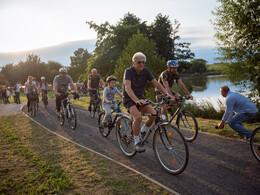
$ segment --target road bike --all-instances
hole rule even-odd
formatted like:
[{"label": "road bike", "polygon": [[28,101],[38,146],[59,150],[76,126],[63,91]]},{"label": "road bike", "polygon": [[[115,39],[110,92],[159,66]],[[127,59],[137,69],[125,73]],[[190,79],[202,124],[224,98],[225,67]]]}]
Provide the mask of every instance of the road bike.
[{"label": "road bike", "polygon": [[89,106],[91,106],[91,110],[90,111],[91,117],[95,117],[96,111],[99,114],[102,110],[103,112],[102,105],[102,101],[100,96],[99,89],[95,88],[92,89],[92,90],[94,93],[93,103]]},{"label": "road bike", "polygon": [[37,107],[37,99],[38,93],[31,93],[30,95],[29,93],[30,103],[29,109],[32,117],[35,117],[36,115],[36,110],[38,110]]},{"label": "road bike", "polygon": [[256,159],[260,162],[260,127],[256,128],[252,133],[250,139],[250,147],[252,152]]},{"label": "road bike", "polygon": [[[192,113],[188,111],[183,109],[182,102],[183,99],[189,99],[189,97],[180,97],[174,99],[179,103],[175,104],[171,104],[171,101],[168,101],[168,106],[167,110],[170,115],[170,119],[168,118],[168,114],[166,117],[169,122],[173,124],[175,123],[173,121],[175,117],[177,115],[176,124],[178,128],[182,133],[187,141],[190,142],[194,141],[196,138],[198,134],[198,125],[197,121],[195,117]],[[174,108],[177,107],[176,111],[174,113]]]},{"label": "road bike", "polygon": [[[147,116],[157,116],[156,120],[146,133],[142,140],[142,143],[145,143],[150,135],[153,134],[153,148],[156,158],[162,167],[165,171],[174,175],[179,174],[184,171],[188,164],[189,158],[189,153],[188,146],[186,140],[180,131],[174,126],[169,123],[164,121],[166,117],[163,115],[161,115],[161,106],[166,103],[166,100],[162,100],[161,102],[157,103],[147,100],[148,103],[155,105],[156,114],[148,113],[142,115]],[[121,150],[125,156],[130,157],[134,156],[137,153],[135,149],[134,138],[132,128],[132,118],[129,116],[123,115],[118,118],[116,125],[116,133],[117,141]]]},{"label": "road bike", "polygon": [[46,90],[42,90],[42,93],[43,103],[46,110],[48,103],[47,94],[48,96],[48,91]]},{"label": "road bike", "polygon": [[75,93],[66,93],[68,94],[64,94],[60,95],[63,97],[61,103],[61,109],[58,115],[60,125],[62,126],[64,124],[65,120],[66,117],[68,121],[72,130],[76,130],[75,129],[77,125],[77,118],[75,110],[70,101],[70,100],[72,96],[70,95],[75,95]]},{"label": "road bike", "polygon": [[[100,112],[98,122],[99,128],[101,135],[105,137],[109,136],[110,133],[113,128],[114,128],[117,121],[118,117],[123,115],[122,111],[120,107],[121,101],[118,100],[114,101],[112,103],[117,105],[117,108],[113,109],[111,113],[111,117],[109,120],[108,118],[106,123],[103,122],[105,116],[105,112],[104,111]],[[113,115],[115,112],[115,116],[113,118]]]}]

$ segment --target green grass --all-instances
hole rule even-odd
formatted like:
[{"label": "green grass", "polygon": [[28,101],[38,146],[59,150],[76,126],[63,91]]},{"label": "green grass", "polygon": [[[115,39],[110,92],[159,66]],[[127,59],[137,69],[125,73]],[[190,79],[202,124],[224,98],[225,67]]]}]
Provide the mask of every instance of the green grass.
[{"label": "green grass", "polygon": [[129,170],[122,167],[87,150],[73,144],[47,131],[22,114],[16,115],[8,115],[0,117],[0,194],[168,194],[168,192]]}]

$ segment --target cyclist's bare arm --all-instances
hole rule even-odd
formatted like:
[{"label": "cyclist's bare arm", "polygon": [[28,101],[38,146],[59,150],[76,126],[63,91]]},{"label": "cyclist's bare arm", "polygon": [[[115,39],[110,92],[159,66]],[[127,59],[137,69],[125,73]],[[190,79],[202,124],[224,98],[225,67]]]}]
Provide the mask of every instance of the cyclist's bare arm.
[{"label": "cyclist's bare arm", "polygon": [[53,89],[55,93],[55,94],[59,96],[60,94],[58,91],[58,87],[57,86],[58,84],[57,83],[53,83]]},{"label": "cyclist's bare arm", "polygon": [[179,85],[182,89],[187,95],[191,100],[193,100],[193,96],[191,95],[190,94],[182,80],[183,79],[179,79],[178,82]]},{"label": "cyclist's bare arm", "polygon": [[167,95],[168,93],[162,85],[155,79],[154,78],[151,82],[154,86],[156,88],[164,95]]},{"label": "cyclist's bare arm", "polygon": [[106,96],[106,94],[103,94],[103,97],[106,103],[111,104],[112,102],[113,101],[109,101]]},{"label": "cyclist's bare arm", "polygon": [[105,84],[102,79],[100,79],[100,83],[103,88],[105,88]]},{"label": "cyclist's bare arm", "polygon": [[88,89],[91,90],[92,89],[91,86],[91,80],[88,80],[87,85]]},{"label": "cyclist's bare arm", "polygon": [[125,89],[130,98],[137,104],[146,104],[145,100],[139,100],[134,93],[131,87],[131,81],[129,80],[125,80]]},{"label": "cyclist's bare arm", "polygon": [[116,93],[122,98],[123,98],[123,94],[120,92]]}]

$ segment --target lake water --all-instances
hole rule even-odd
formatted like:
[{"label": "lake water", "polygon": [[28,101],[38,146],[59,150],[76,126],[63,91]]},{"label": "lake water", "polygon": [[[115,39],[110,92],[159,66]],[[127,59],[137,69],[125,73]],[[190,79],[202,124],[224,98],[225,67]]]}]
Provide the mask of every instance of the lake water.
[{"label": "lake water", "polygon": [[220,86],[227,85],[230,89],[231,91],[240,92],[238,91],[243,90],[246,92],[244,93],[249,92],[247,87],[245,88],[241,85],[237,86],[232,83],[227,76],[217,75],[212,75],[208,76],[204,75],[198,75],[200,76],[184,77],[183,80],[188,80],[192,83],[193,89],[192,93],[191,93],[194,97],[195,102],[199,102],[202,100],[207,100],[211,102],[217,109],[218,106],[217,101],[220,100],[224,103],[225,98],[222,97],[220,93]]}]

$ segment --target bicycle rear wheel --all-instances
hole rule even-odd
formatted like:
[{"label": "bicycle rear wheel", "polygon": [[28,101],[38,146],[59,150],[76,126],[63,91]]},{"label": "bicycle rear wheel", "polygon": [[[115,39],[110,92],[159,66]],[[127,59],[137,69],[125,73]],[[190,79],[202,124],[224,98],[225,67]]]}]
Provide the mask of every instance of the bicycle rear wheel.
[{"label": "bicycle rear wheel", "polygon": [[188,142],[191,142],[195,140],[198,134],[198,125],[197,121],[195,117],[191,112],[184,110],[178,115],[176,122],[177,126],[180,130],[185,138]]},{"label": "bicycle rear wheel", "polygon": [[75,129],[77,125],[77,118],[75,110],[73,106],[71,105],[69,105],[69,108],[68,113],[69,111],[68,115],[68,119],[70,126],[72,130],[76,130]]},{"label": "bicycle rear wheel", "polygon": [[109,128],[107,124],[103,124],[104,116],[105,118],[105,113],[103,112],[102,111],[99,115],[98,124],[99,126],[99,130],[102,136],[106,137],[110,134],[111,128]]},{"label": "bicycle rear wheel", "polygon": [[187,166],[189,158],[189,152],[187,144],[185,139],[181,132],[174,126],[170,124],[166,124],[161,126],[161,128],[158,128],[155,133],[153,139],[153,147],[155,154],[156,158],[164,170],[171,174],[175,175],[179,174],[184,171]]},{"label": "bicycle rear wheel", "polygon": [[47,98],[45,94],[43,96],[43,102],[46,110],[47,106]]},{"label": "bicycle rear wheel", "polygon": [[132,121],[128,118],[124,116],[122,116],[117,120],[116,127],[116,133],[117,141],[121,150],[124,154],[125,156],[130,157],[134,156],[136,153],[134,141],[134,138],[132,128]]},{"label": "bicycle rear wheel", "polygon": [[251,150],[256,159],[260,162],[260,127],[259,127],[255,129],[252,134],[250,140],[250,144]]}]

